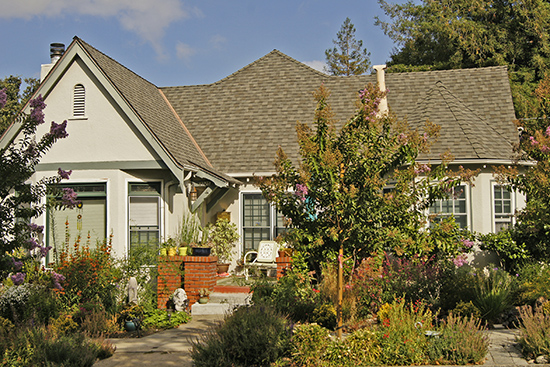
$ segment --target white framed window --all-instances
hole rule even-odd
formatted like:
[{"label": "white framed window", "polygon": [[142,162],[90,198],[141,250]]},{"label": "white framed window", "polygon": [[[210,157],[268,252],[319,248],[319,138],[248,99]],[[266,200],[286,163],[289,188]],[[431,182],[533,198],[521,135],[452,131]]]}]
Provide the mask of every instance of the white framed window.
[{"label": "white framed window", "polygon": [[286,231],[283,215],[276,211],[275,207],[269,204],[262,194],[257,192],[242,193],[241,200],[242,204],[241,208],[242,212],[241,224],[244,252],[252,250],[257,250],[259,242],[263,240],[273,240],[278,236]]},{"label": "white framed window", "polygon": [[438,221],[450,216],[454,216],[456,223],[462,228],[467,228],[468,224],[467,185],[459,185],[452,190],[447,199],[436,200],[429,209],[429,213],[432,219]]},{"label": "white framed window", "polygon": [[81,117],[85,117],[85,88],[82,84],[78,84],[74,86],[73,95],[73,117],[79,118]]},{"label": "white framed window", "polygon": [[150,247],[156,249],[158,248],[161,235],[160,231],[161,215],[161,182],[149,182],[147,183],[128,183],[128,190],[129,220],[128,228],[129,232],[129,254],[138,247]]},{"label": "white framed window", "polygon": [[81,237],[81,243],[86,243],[89,234],[90,240],[90,248],[95,248],[98,241],[103,241],[107,236],[106,214],[107,212],[107,194],[105,181],[97,183],[85,183],[65,184],[61,188],[69,188],[77,193],[77,201],[80,203],[72,209],[48,209],[47,214],[47,224],[46,228],[47,244],[53,248],[59,248],[64,244],[67,231],[70,237],[70,245],[74,244],[79,234]]},{"label": "white framed window", "polygon": [[514,207],[514,202],[512,193],[505,187],[497,184],[493,184],[492,196],[493,200],[493,229],[495,233],[499,232],[503,229],[510,227],[513,223]]}]

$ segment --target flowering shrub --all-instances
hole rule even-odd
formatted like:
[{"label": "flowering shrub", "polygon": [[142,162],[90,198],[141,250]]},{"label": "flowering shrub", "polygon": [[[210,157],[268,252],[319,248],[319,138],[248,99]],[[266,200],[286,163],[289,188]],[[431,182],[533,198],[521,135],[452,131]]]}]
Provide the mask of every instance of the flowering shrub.
[{"label": "flowering shrub", "polygon": [[54,264],[55,272],[66,278],[62,283],[63,289],[59,292],[70,305],[76,305],[88,302],[98,302],[109,312],[114,312],[116,305],[116,282],[120,276],[115,266],[115,262],[111,254],[111,239],[98,244],[96,248],[90,249],[89,242],[82,246],[78,236],[71,250],[66,240],[65,246],[58,255],[58,262]]},{"label": "flowering shrub", "polygon": [[19,321],[23,318],[25,310],[32,293],[36,290],[36,286],[31,284],[25,284],[9,287],[0,294],[0,316],[4,317],[14,322]]}]

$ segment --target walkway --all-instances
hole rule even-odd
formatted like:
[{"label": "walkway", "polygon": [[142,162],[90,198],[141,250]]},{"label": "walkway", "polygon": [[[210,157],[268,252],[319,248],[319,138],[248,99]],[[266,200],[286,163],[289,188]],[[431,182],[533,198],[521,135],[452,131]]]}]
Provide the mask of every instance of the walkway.
[{"label": "walkway", "polygon": [[[191,340],[195,340],[210,327],[223,320],[223,315],[202,315],[193,317],[192,321],[177,328],[164,331],[141,338],[114,339],[110,340],[117,348],[115,354],[110,358],[97,362],[93,367],[133,367],[137,365],[153,365],[157,367],[167,367],[171,366],[190,367],[194,366],[190,356]],[[491,367],[511,367],[528,365],[527,361],[523,359],[519,350],[515,347],[514,331],[505,329],[488,330],[490,341],[489,351],[484,366]],[[535,365],[539,367],[550,367],[550,365]]]}]

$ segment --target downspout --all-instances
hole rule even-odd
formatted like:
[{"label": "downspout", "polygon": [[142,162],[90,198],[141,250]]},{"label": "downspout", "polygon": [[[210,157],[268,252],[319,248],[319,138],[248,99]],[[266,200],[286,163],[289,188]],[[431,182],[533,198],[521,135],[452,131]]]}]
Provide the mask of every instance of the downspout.
[{"label": "downspout", "polygon": [[169,187],[174,186],[179,183],[177,180],[172,180],[165,183],[164,188],[165,203],[164,208],[163,228],[164,230],[163,237],[165,238],[168,231],[167,227],[167,223],[169,215],[168,215],[170,203],[170,200],[172,200],[172,205],[174,205],[173,198],[170,197]]}]

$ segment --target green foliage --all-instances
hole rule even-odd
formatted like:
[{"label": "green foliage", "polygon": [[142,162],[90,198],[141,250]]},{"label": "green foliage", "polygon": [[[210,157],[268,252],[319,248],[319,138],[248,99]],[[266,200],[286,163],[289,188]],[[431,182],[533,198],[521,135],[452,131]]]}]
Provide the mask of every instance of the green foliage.
[{"label": "green foliage", "polygon": [[232,315],[226,316],[225,322],[220,324],[193,344],[191,354],[195,366],[199,367],[250,366],[265,366],[288,354],[290,335],[290,328],[287,320],[271,308],[259,305],[248,307],[242,307],[234,311]]},{"label": "green foliage", "polygon": [[6,130],[9,125],[15,118],[32,95],[37,88],[39,83],[38,79],[30,78],[25,78],[24,81],[27,86],[25,90],[21,91],[22,78],[13,75],[0,80],[0,90],[5,89],[7,97],[6,105],[4,107],[0,112],[0,136]]},{"label": "green foliage", "polygon": [[319,298],[319,294],[315,292],[311,282],[312,279],[308,276],[301,273],[291,272],[279,279],[269,297],[264,297],[265,303],[274,308],[280,313],[286,315],[292,320],[296,322],[305,321],[309,321],[312,316],[314,311],[318,304]]},{"label": "green foliage", "polygon": [[173,312],[169,318],[167,311],[166,310],[156,309],[146,310],[143,320],[143,326],[147,328],[158,329],[164,329],[173,328],[185,323],[189,322],[190,318],[189,314],[185,312]]},{"label": "green foliage", "polygon": [[290,353],[292,357],[292,361],[299,366],[306,366],[310,367],[323,366],[324,353],[327,349],[331,342],[329,336],[329,331],[318,324],[305,324],[301,325],[296,325],[293,330],[293,333],[290,345]]},{"label": "green foliage", "polygon": [[212,254],[218,257],[218,263],[227,263],[231,261],[236,248],[236,244],[239,239],[238,229],[235,223],[230,222],[228,219],[222,218],[217,220],[215,224],[207,226],[205,230],[207,234],[207,241],[212,245]]},{"label": "green foliage", "polygon": [[470,301],[467,302],[461,301],[456,306],[453,310],[451,314],[462,317],[466,317],[478,319],[481,317],[481,313],[479,309]]},{"label": "green foliage", "polygon": [[451,313],[446,319],[440,329],[440,335],[436,338],[431,338],[428,344],[427,353],[431,364],[438,365],[455,365],[478,364],[483,362],[488,351],[488,337],[481,332],[483,328],[479,319],[466,317],[455,316]]},{"label": "green foliage", "polygon": [[328,65],[327,70],[331,75],[359,75],[364,74],[370,70],[370,53],[363,46],[363,41],[355,39],[355,27],[347,17],[337,35],[337,40],[333,40],[333,43],[336,47],[325,51],[326,60]]},{"label": "green foliage", "polygon": [[517,117],[532,117],[532,106],[537,103],[532,98],[533,85],[542,78],[550,63],[550,36],[548,32],[550,21],[550,5],[545,0],[511,2],[506,0],[453,0],[410,2],[402,4],[391,4],[384,0],[378,0],[382,8],[391,21],[387,22],[377,19],[376,23],[399,47],[391,57],[390,66],[401,65],[400,70],[409,65],[416,66],[427,66],[431,69],[449,69],[501,65],[509,65],[516,113]]},{"label": "green foliage", "polygon": [[501,314],[510,308],[512,303],[513,280],[507,272],[501,269],[488,267],[482,271],[478,271],[474,277],[473,290],[473,297],[472,302],[480,310],[482,319],[492,323],[498,320]]},{"label": "green foliage", "polygon": [[[412,130],[403,122],[397,121],[393,115],[381,115],[378,109],[380,100],[386,95],[373,85],[368,85],[360,94],[356,113],[337,134],[328,100],[329,94],[323,85],[315,94],[317,105],[313,130],[308,124],[298,123],[297,130],[301,159],[297,169],[281,149],[277,152],[276,175],[259,180],[259,186],[267,200],[276,205],[278,210],[291,221],[293,229],[291,233],[297,250],[303,252],[316,267],[327,258],[336,258],[337,251],[342,245],[346,257],[363,258],[374,252],[392,251],[400,256],[425,255],[457,252],[460,245],[457,237],[456,226],[446,223],[436,232],[437,240],[431,239],[432,231],[424,231],[427,221],[425,211],[434,200],[447,197],[449,192],[460,182],[470,182],[475,172],[462,169],[453,173],[447,169],[450,156],[442,157],[442,164],[435,166],[415,163],[419,153],[428,151],[431,137],[436,136],[439,128],[428,123],[424,132]],[[393,188],[389,193],[383,190],[391,181]]]},{"label": "green foliage", "polygon": [[188,246],[191,244],[197,244],[203,242],[205,232],[202,227],[199,219],[197,215],[189,213],[184,213],[184,216],[178,230],[176,241],[179,246]]},{"label": "green foliage", "polygon": [[529,259],[529,253],[527,247],[524,243],[513,241],[512,232],[508,230],[503,230],[497,233],[481,234],[477,236],[480,241],[480,250],[489,250],[495,252],[499,257],[501,267],[509,271],[515,271]]},{"label": "green foliage", "polygon": [[333,305],[325,303],[318,306],[314,309],[311,319],[311,321],[318,324],[327,329],[333,330],[337,327],[336,311]]},{"label": "green foliage", "polygon": [[23,328],[13,331],[10,335],[8,347],[0,351],[3,357],[0,366],[5,367],[64,366],[87,367],[93,365],[98,357],[103,358],[111,356],[114,352],[114,348],[110,344],[99,341],[92,341],[80,333],[74,333],[63,335],[55,335],[43,327],[34,327],[32,328]]},{"label": "green foliage", "polygon": [[519,283],[516,296],[516,304],[521,305],[534,305],[536,300],[542,297],[545,299],[550,299],[550,268],[548,265],[537,263],[529,264],[521,268],[517,277]]},{"label": "green foliage", "polygon": [[535,309],[535,311],[529,306],[520,307],[520,318],[521,322],[519,326],[520,336],[518,340],[524,355],[528,358],[535,358],[541,355],[550,356],[550,338],[547,337],[550,333],[550,315],[546,314],[540,309]]}]

